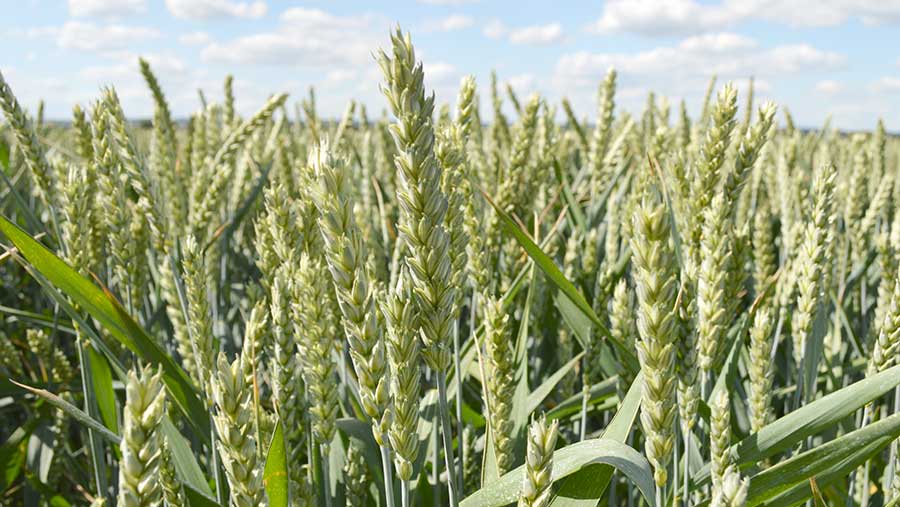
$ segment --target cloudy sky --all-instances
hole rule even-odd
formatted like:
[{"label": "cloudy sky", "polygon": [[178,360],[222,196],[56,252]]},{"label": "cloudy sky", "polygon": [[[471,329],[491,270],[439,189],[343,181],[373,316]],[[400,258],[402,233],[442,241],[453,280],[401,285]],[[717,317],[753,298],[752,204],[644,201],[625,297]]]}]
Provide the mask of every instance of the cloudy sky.
[{"label": "cloudy sky", "polygon": [[1,26],[0,70],[29,109],[43,97],[49,118],[67,118],[74,103],[87,103],[104,84],[116,85],[130,117],[148,117],[152,110],[150,95],[140,79],[136,58],[146,56],[159,76],[176,116],[184,116],[198,108],[197,88],[214,98],[220,97],[223,76],[233,73],[238,107],[246,113],[255,109],[270,92],[287,91],[297,100],[315,85],[322,114],[338,116],[350,98],[362,101],[375,113],[385,107],[377,87],[381,77],[371,51],[387,45],[389,29],[396,23],[411,32],[426,69],[426,79],[441,101],[453,102],[460,77],[472,73],[486,93],[492,68],[522,96],[537,91],[555,102],[566,95],[585,116],[595,114],[597,85],[608,68],[614,65],[620,76],[618,103],[629,110],[640,110],[650,89],[674,102],[683,97],[696,112],[710,74],[744,87],[749,76],[755,77],[757,95],[787,105],[801,126],[818,126],[830,112],[838,126],[849,129],[870,128],[882,116],[891,130],[900,131],[900,0],[610,0],[605,2],[525,0],[392,0],[388,2],[321,0],[6,0]]}]

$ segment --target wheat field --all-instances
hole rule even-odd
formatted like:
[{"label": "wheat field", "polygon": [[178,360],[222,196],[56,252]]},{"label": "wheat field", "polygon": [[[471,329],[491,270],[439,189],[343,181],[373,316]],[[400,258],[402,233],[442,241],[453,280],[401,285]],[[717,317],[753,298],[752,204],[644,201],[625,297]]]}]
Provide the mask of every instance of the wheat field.
[{"label": "wheat field", "polygon": [[[434,97],[409,35],[397,29],[374,54],[387,109],[375,115],[351,100],[339,122],[318,116],[315,96],[273,95],[251,117],[237,115],[231,77],[225,81],[223,103],[203,102],[187,122],[175,118],[148,62],[136,64],[156,105],[152,123],[131,122],[113,86],[102,90],[94,102],[75,106],[70,124],[45,123],[41,109],[29,115],[0,74],[0,175],[0,371],[1,505],[123,507],[461,506],[900,506],[900,209],[900,143],[879,123],[869,132],[846,134],[828,125],[809,131],[795,127],[787,104],[755,103],[752,90],[739,99],[735,86],[712,78],[699,112],[650,94],[640,116],[616,109],[616,70],[599,82],[595,123],[571,106],[465,78],[456,97]],[[479,87],[490,90],[490,104],[479,104]]]}]

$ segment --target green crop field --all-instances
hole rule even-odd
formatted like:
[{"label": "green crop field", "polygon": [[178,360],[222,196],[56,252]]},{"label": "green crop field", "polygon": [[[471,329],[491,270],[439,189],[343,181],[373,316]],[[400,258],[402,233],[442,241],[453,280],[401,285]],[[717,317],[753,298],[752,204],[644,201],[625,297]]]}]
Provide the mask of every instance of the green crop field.
[{"label": "green crop field", "polygon": [[[236,113],[230,76],[221,103],[204,102],[187,123],[175,117],[148,62],[137,65],[156,107],[151,123],[132,121],[112,86],[73,111],[71,123],[45,122],[41,110],[30,116],[0,75],[0,282],[0,505],[92,507],[499,506],[900,506],[900,164],[900,144],[879,122],[871,132],[845,134],[831,127],[801,131],[783,104],[761,103],[712,78],[699,111],[650,96],[639,116],[616,108],[616,71],[598,83],[597,111],[575,111],[571,105],[464,78],[457,97],[434,96],[409,36],[397,28],[374,53],[387,110],[376,114],[351,101],[339,122],[318,115],[315,96],[273,95],[247,118]],[[478,103],[478,89],[490,90],[491,103]]]}]

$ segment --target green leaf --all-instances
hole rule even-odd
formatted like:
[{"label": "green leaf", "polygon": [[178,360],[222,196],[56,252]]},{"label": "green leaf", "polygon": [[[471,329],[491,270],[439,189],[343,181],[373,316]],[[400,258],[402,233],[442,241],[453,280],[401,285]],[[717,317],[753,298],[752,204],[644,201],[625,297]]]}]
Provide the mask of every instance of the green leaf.
[{"label": "green leaf", "polygon": [[118,434],[118,421],[116,403],[116,399],[112,383],[112,373],[106,360],[88,341],[84,347],[88,354],[89,368],[93,390],[102,421],[107,428],[114,433]]},{"label": "green leaf", "polygon": [[[552,420],[562,418],[572,414],[580,412],[583,401],[583,393],[576,393],[560,403],[552,409],[546,413],[548,419]],[[618,380],[618,376],[613,376],[591,386],[588,404],[593,405],[606,400],[616,395],[616,387]]]},{"label": "green leaf", "polygon": [[209,417],[206,408],[199,398],[188,376],[160,346],[146,334],[114,297],[82,276],[20,228],[0,215],[0,231],[8,237],[34,268],[74,301],[76,305],[85,311],[104,326],[107,331],[129,349],[150,364],[163,366],[164,380],[174,402],[184,413],[189,421],[198,431],[199,436],[208,440],[209,430]]},{"label": "green leaf", "polygon": [[[551,501],[551,507],[595,507],[605,492],[612,477],[614,467],[609,464],[597,464],[589,466],[567,478],[562,484]],[[617,412],[603,434],[603,438],[623,443],[627,439],[636,418],[640,405],[643,377],[640,372],[626,394]]]},{"label": "green leaf", "polygon": [[486,417],[475,409],[471,407],[468,403],[463,402],[462,407],[462,411],[463,423],[472,425],[476,429],[481,429],[486,427]]},{"label": "green leaf", "polygon": [[216,501],[201,493],[189,485],[184,484],[184,493],[190,507],[221,507]]},{"label": "green leaf", "polygon": [[889,444],[900,434],[900,414],[896,414],[781,462],[752,477],[748,490],[747,507],[752,507],[774,498],[798,486],[800,487],[794,495],[800,495],[790,500],[779,498],[778,505],[787,505],[799,500],[811,497],[812,493],[810,489],[808,479],[814,477],[823,484],[827,484],[832,480],[846,475]]},{"label": "green leaf", "polygon": [[554,157],[552,166],[558,183],[559,183],[562,195],[571,214],[574,222],[578,229],[585,233],[588,230],[586,221],[579,205],[576,199],[572,194],[568,183],[558,161]]},{"label": "green leaf", "polygon": [[721,371],[717,378],[713,388],[705,401],[708,406],[710,401],[715,399],[719,392],[723,390],[728,390],[730,384],[734,382],[735,377],[737,373],[737,366],[740,355],[740,350],[743,342],[740,338],[744,333],[738,334],[738,339],[733,340],[732,345]]},{"label": "green leaf", "polygon": [[[494,208],[499,217],[504,228],[512,235],[538,267],[543,271],[548,278],[562,293],[560,297],[565,297],[582,313],[601,334],[615,345],[627,364],[633,371],[637,371],[638,367],[637,357],[617,338],[612,336],[609,331],[580,292],[564,275],[549,256],[537,245],[530,238],[509,216],[506,212],[499,208],[487,194],[482,191],[485,198]],[[586,341],[582,341],[582,346],[586,345]]]},{"label": "green leaf", "polygon": [[55,456],[55,451],[57,440],[56,432],[53,427],[53,421],[47,418],[42,418],[41,421],[30,436],[28,441],[26,455],[26,466],[30,473],[34,474],[34,479],[44,485],[47,483],[52,463]]},{"label": "green leaf", "polygon": [[[31,393],[45,400],[52,405],[62,410],[78,422],[95,431],[100,435],[117,446],[121,440],[120,436],[112,432],[103,425],[78,408],[52,393],[43,389],[36,388],[11,380],[10,382]],[[40,480],[45,481],[44,477]]]},{"label": "green leaf", "polygon": [[0,453],[0,481],[0,491],[4,491],[20,476],[25,460],[25,453],[23,448],[17,445],[8,448],[4,447]]},{"label": "green leaf", "polygon": [[[373,436],[371,425],[365,422],[352,418],[341,418],[336,421],[336,426],[349,438],[355,439],[360,445],[371,477],[382,477],[382,467],[379,447]],[[380,495],[384,495],[384,486],[383,481],[378,480],[374,481]],[[420,423],[420,430],[423,425]],[[420,453],[421,456],[426,453]]]},{"label": "green leaf", "polygon": [[888,392],[900,384],[900,364],[878,374],[850,385],[815,401],[781,418],[761,429],[758,433],[751,435],[732,447],[731,453],[742,463],[756,462],[789,448],[798,442],[831,426]]},{"label": "green leaf", "polygon": [[188,442],[175,427],[167,415],[162,422],[162,431],[171,452],[176,471],[184,486],[192,488],[197,494],[204,495],[208,501],[213,501],[213,493],[204,475]]},{"label": "green leaf", "polygon": [[0,313],[12,316],[22,320],[22,321],[32,323],[41,326],[51,328],[72,335],[76,334],[75,330],[71,327],[66,325],[56,316],[37,313],[21,309],[0,305]]},{"label": "green leaf", "polygon": [[802,376],[800,380],[802,389],[802,396],[805,404],[815,398],[819,366],[823,353],[824,340],[828,327],[825,305],[820,302],[816,307],[812,330],[805,343],[805,348],[802,361]]},{"label": "green leaf", "polygon": [[618,411],[604,432],[603,438],[612,439],[620,442],[624,442],[630,433],[638,412],[640,405],[643,382],[643,373],[641,372],[636,376],[624,398]]},{"label": "green leaf", "polygon": [[89,323],[85,316],[75,309],[67,298],[46,278],[31,265],[20,257],[16,256],[24,270],[36,280],[53,301],[57,305],[79,326],[79,331],[87,338],[91,339],[92,345],[97,347],[107,359],[116,377],[123,383],[127,382],[127,372],[115,353],[103,340],[100,335]]},{"label": "green leaf", "polygon": [[[620,442],[611,439],[599,438],[576,443],[555,451],[553,455],[553,464],[551,481],[555,482],[569,476],[594,464],[608,464],[623,472],[638,487],[650,507],[655,506],[653,475],[649,464],[643,456],[632,448]],[[525,465],[522,465],[485,486],[462,501],[459,507],[501,507],[517,501],[523,484]]]},{"label": "green leaf", "polygon": [[0,136],[0,168],[5,172],[9,167],[10,152],[10,148],[4,137]]},{"label": "green leaf", "polygon": [[22,470],[25,460],[26,455],[23,443],[31,434],[41,420],[37,418],[31,418],[22,426],[16,429],[9,437],[0,448],[0,481],[0,491],[5,491],[18,477]]},{"label": "green leaf", "polygon": [[44,505],[43,500],[50,507],[71,507],[71,504],[54,488],[41,481],[30,470],[26,472],[24,484],[25,488],[24,503],[24,507],[36,507],[39,505]]},{"label": "green leaf", "polygon": [[[730,448],[729,452],[733,462],[739,465],[754,464],[766,458],[786,450],[810,436],[815,435],[845,419],[869,403],[877,399],[900,384],[900,364],[880,373],[857,382],[825,396],[792,412],[769,424],[756,433],[748,436]],[[693,477],[695,487],[705,485],[709,480],[709,468],[706,466]]]},{"label": "green leaf", "polygon": [[[537,388],[528,395],[526,414],[530,414],[538,409],[540,405],[555,388],[558,383],[563,379],[568,372],[572,370],[585,353],[581,352],[571,360],[560,368],[549,377]],[[579,394],[579,404],[581,397]]]},{"label": "green leaf", "polygon": [[266,460],[263,479],[270,507],[288,507],[288,488],[287,457],[285,443],[285,439],[283,433],[282,423],[279,418],[276,422],[275,431],[272,437],[269,447]]},{"label": "green leaf", "polygon": [[572,331],[584,348],[585,344],[591,343],[592,338],[591,334],[592,322],[590,318],[578,308],[576,304],[568,297],[564,293],[557,291],[554,298],[555,305],[565,323]]},{"label": "green leaf", "polygon": [[[230,237],[239,226],[244,219],[251,208],[258,198],[266,184],[270,170],[273,164],[271,162],[261,169],[261,173],[251,191],[234,214],[226,223],[219,227],[206,244],[203,249],[205,251],[220,237]],[[255,168],[259,168],[259,165],[253,158],[249,158],[251,165]]]}]

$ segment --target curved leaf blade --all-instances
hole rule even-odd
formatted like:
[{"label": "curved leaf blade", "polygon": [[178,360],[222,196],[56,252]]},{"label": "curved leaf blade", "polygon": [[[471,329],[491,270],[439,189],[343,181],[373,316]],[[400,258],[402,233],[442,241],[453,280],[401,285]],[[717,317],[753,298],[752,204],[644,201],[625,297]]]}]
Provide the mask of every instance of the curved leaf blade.
[{"label": "curved leaf blade", "polygon": [[213,493],[198,463],[189,443],[179,432],[167,415],[162,422],[162,431],[171,451],[176,470],[186,488],[190,488],[198,495],[204,496],[207,501],[215,502]]},{"label": "curved leaf blade", "polygon": [[547,277],[561,292],[560,296],[569,300],[577,310],[590,320],[593,327],[614,344],[629,368],[637,372],[638,364],[636,356],[618,339],[612,336],[600,318],[578,290],[565,276],[554,262],[509,216],[506,212],[499,208],[493,200],[483,190],[482,192],[485,198],[491,205],[501,220],[502,225],[515,239],[539,268],[544,272]]},{"label": "curved leaf blade", "polygon": [[[887,418],[838,438],[777,464],[754,476],[750,480],[747,503],[747,507],[753,507],[800,486],[798,491],[803,498],[810,498],[812,494],[809,484],[809,478],[816,478],[824,484],[828,483],[826,479],[845,475],[887,446],[900,434],[900,413]],[[786,505],[783,498],[777,504]]]},{"label": "curved leaf blade", "polygon": [[[645,500],[651,507],[655,507],[654,486],[652,471],[646,459],[634,449],[620,442],[610,439],[601,438],[576,443],[555,451],[553,458],[552,483],[565,478],[591,465],[600,464],[610,465],[624,473],[640,490]],[[501,507],[517,501],[521,491],[526,466],[522,465],[477,491],[462,501],[459,507]]]},{"label": "curved leaf blade", "polygon": [[200,400],[189,377],[159,345],[146,334],[114,297],[77,272],[58,257],[5,217],[0,216],[0,231],[10,240],[33,267],[107,329],[111,335],[136,354],[153,365],[162,365],[165,383],[176,405],[184,412],[188,420],[198,429],[199,436],[209,438],[209,417],[204,405]]},{"label": "curved leaf blade", "polygon": [[[742,465],[755,463],[788,449],[795,444],[834,425],[885,394],[900,384],[900,365],[896,365],[878,374],[859,381],[816,400],[780,418],[766,426],[756,433],[748,436],[730,448],[729,452],[733,462]],[[709,482],[709,469],[707,465],[694,476],[694,486],[699,487]]]},{"label": "curved leaf blade", "polygon": [[276,429],[273,434],[267,455],[264,471],[264,475],[263,479],[270,507],[288,507],[288,486],[287,459],[285,441],[283,433],[282,423],[279,419],[276,423]]},{"label": "curved leaf blade", "polygon": [[9,381],[24,390],[33,394],[45,400],[49,403],[67,414],[80,423],[93,430],[113,444],[118,445],[122,438],[108,429],[101,423],[92,418],[85,412],[64,400],[55,394],[43,389],[36,388],[11,380]]},{"label": "curved leaf blade", "polygon": [[[585,507],[596,506],[606,490],[613,474],[614,468],[606,463],[587,467],[567,478],[551,500],[551,507]],[[615,415],[603,434],[603,438],[610,439],[623,443],[627,439],[636,418],[640,405],[643,376],[639,373],[629,389]]]},{"label": "curved leaf blade", "polygon": [[90,367],[89,369],[93,388],[93,392],[97,405],[101,419],[105,426],[115,433],[119,433],[115,393],[113,389],[112,378],[112,372],[105,358],[88,342],[84,347],[87,354]]}]

